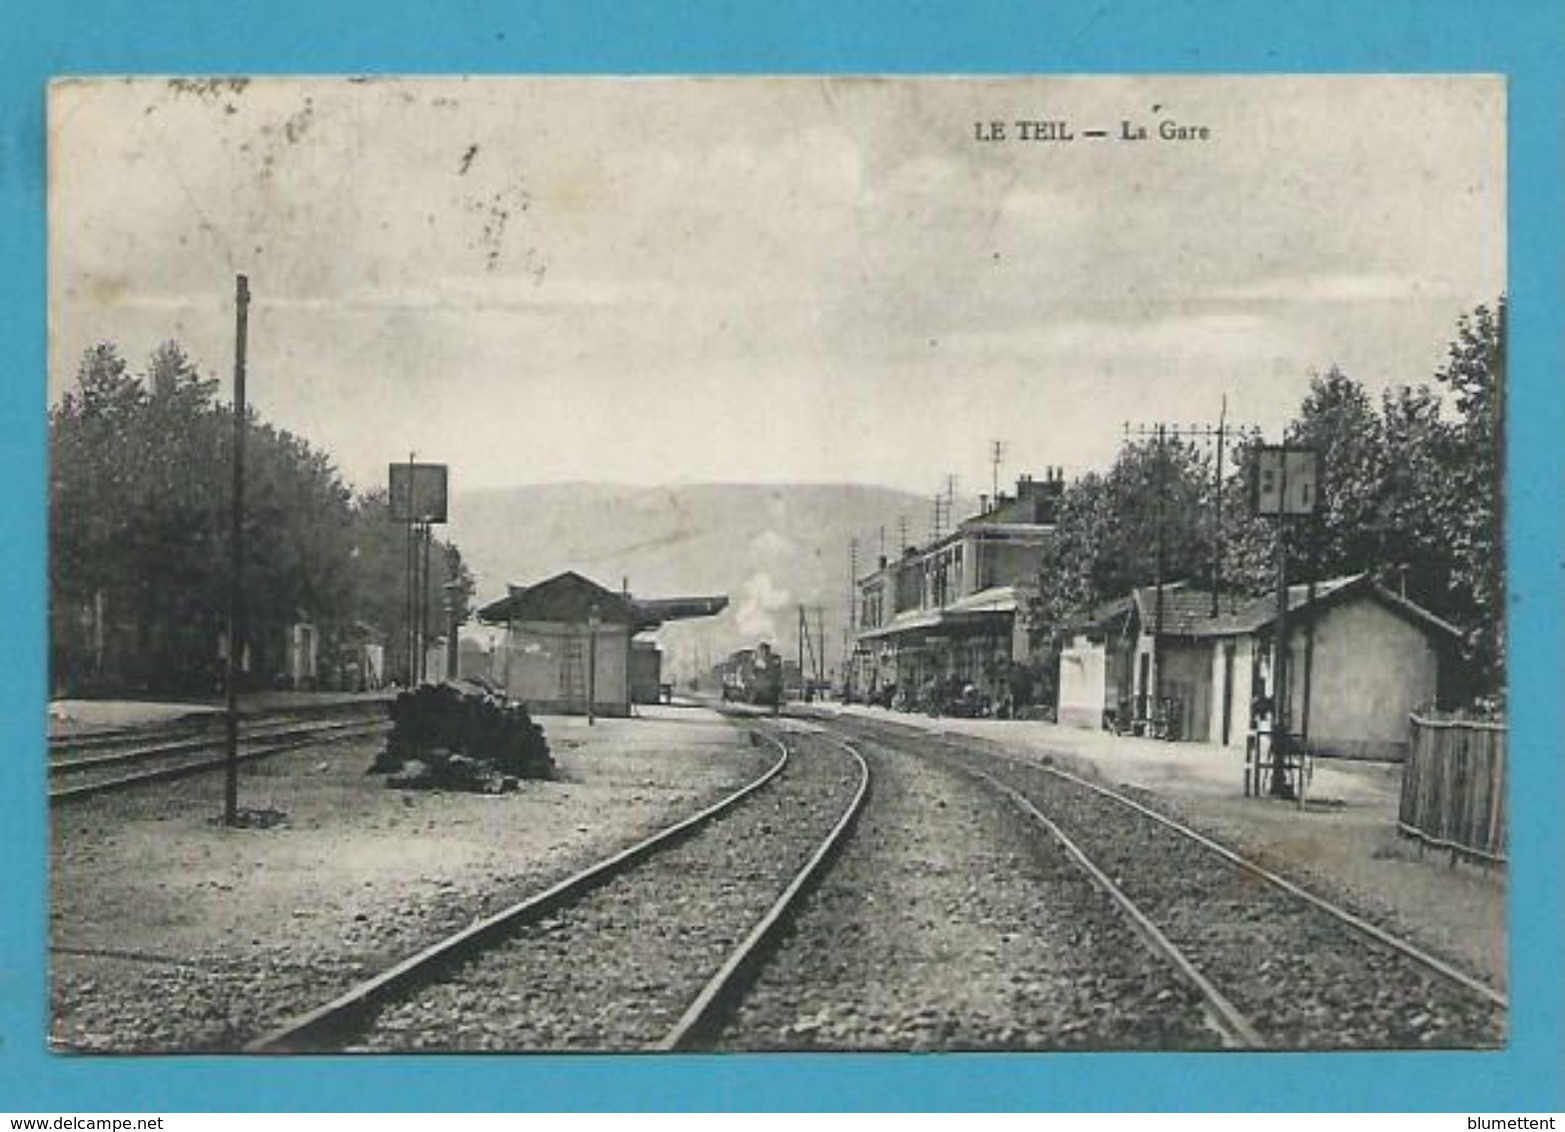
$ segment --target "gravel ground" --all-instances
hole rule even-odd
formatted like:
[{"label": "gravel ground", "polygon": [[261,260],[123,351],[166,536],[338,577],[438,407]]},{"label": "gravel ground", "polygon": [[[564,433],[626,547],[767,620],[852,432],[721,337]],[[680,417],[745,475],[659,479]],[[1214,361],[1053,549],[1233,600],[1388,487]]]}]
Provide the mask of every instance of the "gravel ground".
[{"label": "gravel ground", "polygon": [[1134,937],[1120,913],[1009,803],[967,777],[935,762],[875,743],[862,743],[873,774],[869,804],[840,859],[795,919],[789,939],[766,967],[723,1037],[722,1048],[774,1050],[1068,1050],[1209,1048],[1217,1044],[1190,991]]},{"label": "gravel ground", "polygon": [[1265,1042],[1279,1048],[1489,1048],[1503,1043],[1504,1012],[1352,931],[1330,917],[1228,863],[1191,840],[1078,785],[1013,761],[995,769],[992,761],[968,756],[963,760],[989,769],[1021,790],[1071,837],[1253,1023]]},{"label": "gravel ground", "polygon": [[219,825],[223,777],[214,774],[67,804],[52,811],[50,942],[51,1047],[93,1052],[226,1051],[483,915],[494,911],[721,797],[760,772],[774,758],[716,715],[699,710],[647,709],[648,720],[542,718],[562,779],[523,783],[518,793],[496,796],[387,790],[380,777],[366,775],[379,743],[346,743],[285,754],[242,770],[240,804],[261,818],[283,816],[279,824],[232,830]]},{"label": "gravel ground", "polygon": [[[392,791],[365,773],[379,744],[345,743],[283,755],[242,770],[240,802],[262,820],[255,829],[229,830],[220,826],[221,776],[202,777],[64,805],[52,811],[51,1045],[86,1052],[227,1051],[483,915],[487,915],[713,801],[759,773],[773,756],[712,712],[657,707],[643,720],[542,719],[563,778],[501,797]],[[814,909],[821,940],[795,973],[801,988],[740,1043],[759,1048],[1184,1048],[1212,1043],[1211,1033],[1191,1024],[1166,977],[1127,961],[1142,945],[1079,902],[1060,913],[1038,896],[1060,871],[1004,808],[952,780],[895,777],[909,760],[900,755]],[[1198,774],[1201,752],[1028,724],[948,720],[928,722],[1027,760],[1048,756],[1112,784],[1132,783],[1165,810],[1504,988],[1504,875],[1449,867],[1396,838],[1384,809],[1391,785],[1381,767],[1324,776],[1334,808],[1306,810],[1240,796],[1237,777]],[[545,1035],[564,1049],[605,1041],[590,1035]],[[944,970],[967,959],[974,973],[952,980]],[[635,1000],[634,976],[617,990]]]},{"label": "gravel ground", "polygon": [[783,772],[760,792],[691,836],[480,956],[412,998],[382,1009],[360,1049],[371,1051],[466,1050],[499,1051],[625,1051],[648,1047],[666,1035],[731,952],[770,908],[848,806],[859,781],[858,765],[839,749],[818,744],[795,752]]},{"label": "gravel ground", "polygon": [[839,719],[846,726],[890,727],[890,734],[939,734],[944,740],[1035,761],[1048,758],[1084,777],[1125,790],[1284,876],[1368,918],[1504,992],[1508,973],[1507,890],[1505,871],[1463,864],[1452,867],[1445,854],[1421,852],[1415,843],[1399,837],[1394,829],[1401,770],[1397,765],[1320,760],[1312,796],[1321,802],[1302,811],[1291,803],[1242,796],[1242,755],[1202,745],[1159,743],[1040,723],[986,720],[933,720],[875,709],[849,709]]}]

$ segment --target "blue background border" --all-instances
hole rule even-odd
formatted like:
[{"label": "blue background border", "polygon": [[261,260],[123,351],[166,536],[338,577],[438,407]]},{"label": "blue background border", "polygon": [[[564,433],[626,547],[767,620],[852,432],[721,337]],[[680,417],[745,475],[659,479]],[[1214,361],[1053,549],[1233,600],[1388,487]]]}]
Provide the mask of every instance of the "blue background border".
[{"label": "blue background border", "polygon": [[[1561,454],[1565,447],[1562,347],[1562,32],[1565,10],[1556,0],[1182,0],[850,4],[844,0],[546,3],[277,0],[70,0],[13,6],[0,40],[0,335],[6,366],[0,381],[0,455],[12,504],[1,549],[5,674],[0,695],[0,1111],[865,1109],[1561,1111],[1562,1102],[1562,911],[1562,785]],[[1512,1044],[1505,1053],[1405,1055],[792,1056],[695,1058],[461,1058],[265,1062],[218,1058],[65,1059],[45,1054],[45,819],[41,725],[44,719],[45,277],[44,85],[53,75],[143,73],[1030,73],[1381,72],[1501,72],[1509,79],[1511,351],[1509,522],[1513,723]]]}]

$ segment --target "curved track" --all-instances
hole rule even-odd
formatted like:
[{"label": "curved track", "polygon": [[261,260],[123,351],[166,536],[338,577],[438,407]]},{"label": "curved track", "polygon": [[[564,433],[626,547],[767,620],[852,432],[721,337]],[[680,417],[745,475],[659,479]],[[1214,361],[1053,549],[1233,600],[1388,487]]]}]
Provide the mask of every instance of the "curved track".
[{"label": "curved track", "polygon": [[1124,911],[1144,940],[1200,992],[1227,1046],[1245,1048],[1470,1048],[1503,1045],[1507,999],[1497,991],[1392,933],[1124,794],[1022,756],[983,751],[946,738],[905,734],[855,722],[842,728],[948,761],[1001,792],[1050,834]]},{"label": "curved track", "polygon": [[854,774],[826,765],[799,765],[786,741],[758,731],[780,755],[765,773],[715,804],[527,899],[463,930],[247,1045],[248,1052],[422,1049],[683,1049],[699,1046],[726,1015],[776,938],[797,899],[828,864],[866,797],[869,773],[860,758]]},{"label": "curved track", "polygon": [[875,776],[874,796],[838,862],[797,913],[790,931],[718,1037],[718,1048],[737,1051],[1041,1051],[1213,1049],[1224,1037],[1197,995],[1160,959],[1144,948],[1120,910],[1033,821],[961,768],[870,740],[857,744]]}]

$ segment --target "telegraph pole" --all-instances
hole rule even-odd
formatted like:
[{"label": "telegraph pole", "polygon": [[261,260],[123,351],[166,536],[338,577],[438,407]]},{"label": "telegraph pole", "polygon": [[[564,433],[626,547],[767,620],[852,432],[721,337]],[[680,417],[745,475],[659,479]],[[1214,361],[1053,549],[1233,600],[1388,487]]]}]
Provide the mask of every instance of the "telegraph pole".
[{"label": "telegraph pole", "polygon": [[407,684],[410,689],[418,683],[416,660],[416,631],[415,627],[416,609],[417,562],[415,536],[416,528],[413,485],[416,452],[410,450],[407,465],[407,483],[405,557],[405,579],[406,583],[404,608],[405,618],[404,635],[407,652]]},{"label": "telegraph pole", "polygon": [[998,486],[999,480],[999,471],[1004,450],[1004,441],[995,439],[991,444],[992,488],[991,500],[997,503],[999,494]]},{"label": "telegraph pole", "polygon": [[1166,499],[1169,475],[1167,448],[1169,443],[1216,443],[1214,507],[1212,526],[1212,586],[1211,617],[1218,617],[1221,588],[1222,484],[1225,442],[1227,433],[1225,394],[1218,424],[1214,427],[1209,425],[1124,424],[1125,439],[1151,440],[1154,444],[1153,489],[1155,494],[1154,571],[1155,597],[1152,660],[1153,674],[1149,718],[1162,703],[1162,641],[1165,617],[1164,589],[1166,584],[1165,531],[1167,516]]},{"label": "telegraph pole", "polygon": [[1163,668],[1162,646],[1164,627],[1164,567],[1166,471],[1166,428],[1160,423],[1157,427],[1157,440],[1154,472],[1156,485],[1155,586],[1155,613],[1153,645],[1154,700],[1150,714],[1155,716],[1162,706]]},{"label": "telegraph pole", "polygon": [[589,606],[588,623],[587,692],[587,722],[590,727],[595,725],[597,639],[600,620],[599,606],[595,602]]},{"label": "telegraph pole", "polygon": [[1270,789],[1274,796],[1283,797],[1287,795],[1285,760],[1289,729],[1289,700],[1287,676],[1288,660],[1288,592],[1286,552],[1288,481],[1288,446],[1285,434],[1278,461],[1280,480],[1279,495],[1284,504],[1278,510],[1276,550],[1277,604],[1274,674],[1274,719],[1272,779]]},{"label": "telegraph pole", "polygon": [[231,523],[231,562],[228,619],[228,643],[225,687],[227,708],[224,813],[224,824],[231,828],[238,824],[238,685],[244,627],[243,576],[244,550],[244,476],[247,405],[245,379],[249,293],[247,276],[241,274],[236,277],[236,346],[234,376],[234,445]]},{"label": "telegraph pole", "polygon": [[[808,628],[805,608],[802,604],[798,606],[798,667],[802,684],[806,679],[805,655],[808,632]],[[807,689],[801,687],[801,697]]]},{"label": "telegraph pole", "polygon": [[430,523],[425,522],[422,527],[422,572],[418,595],[420,603],[420,633],[419,670],[421,683],[427,675],[427,654],[430,637],[429,611],[430,557],[432,541],[432,528]]},{"label": "telegraph pole", "polygon": [[824,606],[816,606],[815,658],[816,680],[817,690],[825,680],[825,647],[826,643],[824,633]]},{"label": "telegraph pole", "polygon": [[1211,614],[1214,619],[1219,615],[1222,568],[1222,547],[1223,543],[1222,516],[1223,467],[1226,418],[1226,395],[1224,393],[1216,435],[1216,456],[1214,476],[1214,505],[1212,585],[1212,604]]},{"label": "telegraph pole", "polygon": [[848,599],[848,631],[842,671],[843,681],[843,697],[845,702],[851,702],[853,685],[854,665],[856,654],[856,638],[858,594],[857,585],[859,540],[854,536],[850,541],[850,585]]},{"label": "telegraph pole", "polygon": [[944,533],[946,525],[951,522],[954,503],[954,495],[957,478],[954,473],[948,473],[945,478],[944,493],[938,491],[933,498],[933,509],[930,542],[938,541]]},{"label": "telegraph pole", "polygon": [[[1164,605],[1165,471],[1165,448],[1169,433],[1167,426],[1162,423],[1132,427],[1127,423],[1125,427],[1126,435],[1152,439],[1155,443],[1153,460],[1154,530],[1154,614],[1152,634],[1152,687],[1142,691],[1150,697],[1150,702],[1143,706],[1146,719],[1153,718],[1161,705],[1162,671],[1162,641],[1164,625]],[[1179,435],[1176,427],[1174,434],[1177,441]]]}]

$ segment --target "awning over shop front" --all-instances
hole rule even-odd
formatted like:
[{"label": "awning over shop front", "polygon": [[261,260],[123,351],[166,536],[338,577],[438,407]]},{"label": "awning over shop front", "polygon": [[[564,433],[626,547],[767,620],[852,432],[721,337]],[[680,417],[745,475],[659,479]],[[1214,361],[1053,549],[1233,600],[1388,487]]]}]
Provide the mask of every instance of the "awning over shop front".
[{"label": "awning over shop front", "polygon": [[882,640],[906,636],[922,636],[939,633],[994,629],[998,623],[1015,614],[1021,602],[1021,594],[1016,586],[1002,586],[980,591],[942,608],[910,611],[898,615],[885,625],[859,632],[860,640]]}]

